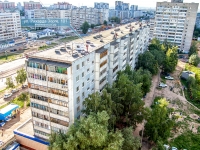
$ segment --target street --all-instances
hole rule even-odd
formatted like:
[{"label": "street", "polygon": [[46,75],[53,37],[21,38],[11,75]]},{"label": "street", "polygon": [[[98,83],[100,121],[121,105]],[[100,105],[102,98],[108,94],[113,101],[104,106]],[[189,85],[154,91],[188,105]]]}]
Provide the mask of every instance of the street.
[{"label": "street", "polygon": [[[5,63],[1,65],[0,66],[0,73],[5,72],[9,70],[11,70],[25,64],[25,58],[20,58],[22,59],[18,59],[7,63]],[[1,75],[0,77],[1,79]]]}]

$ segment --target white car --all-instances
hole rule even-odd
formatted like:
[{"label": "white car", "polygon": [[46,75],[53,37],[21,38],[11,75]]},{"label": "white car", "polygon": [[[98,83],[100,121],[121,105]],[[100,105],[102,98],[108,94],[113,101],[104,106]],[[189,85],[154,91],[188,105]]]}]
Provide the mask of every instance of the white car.
[{"label": "white car", "polygon": [[10,92],[15,93],[19,91],[20,90],[16,89],[14,89]]},{"label": "white car", "polygon": [[165,88],[166,86],[167,88],[167,85],[161,82],[159,85],[159,87]]},{"label": "white car", "polygon": [[175,147],[172,147],[171,150],[179,150]]},{"label": "white car", "polygon": [[4,95],[4,99],[8,98],[12,96],[12,93],[8,93]]},{"label": "white car", "polygon": [[174,80],[174,78],[170,76],[166,76],[165,79],[172,80]]}]

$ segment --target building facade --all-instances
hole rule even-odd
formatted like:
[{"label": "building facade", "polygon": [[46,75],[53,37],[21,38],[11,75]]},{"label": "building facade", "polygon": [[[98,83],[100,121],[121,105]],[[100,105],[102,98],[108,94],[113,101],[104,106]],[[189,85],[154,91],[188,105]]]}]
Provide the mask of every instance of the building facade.
[{"label": "building facade", "polygon": [[200,28],[200,13],[197,13],[196,22],[196,27],[199,28]]},{"label": "building facade", "polygon": [[59,18],[61,19],[66,18],[70,19],[71,24],[74,28],[79,29],[84,22],[86,21],[90,24],[103,24],[104,20],[108,21],[109,15],[109,10],[107,9],[86,8],[85,8],[77,8],[73,9],[62,10],[56,9],[55,10],[49,9],[50,10],[44,9],[26,10],[25,11],[25,18],[31,19],[52,18]]},{"label": "building facade", "polygon": [[37,9],[41,9],[42,8],[42,4],[41,6],[40,2],[28,1],[30,2],[24,2],[24,10],[28,10]]},{"label": "building facade", "polygon": [[3,41],[11,39],[17,38],[22,36],[21,26],[20,15],[19,13],[0,13],[0,41]]},{"label": "building facade", "polygon": [[64,133],[68,130],[69,126],[74,123],[75,119],[80,117],[83,106],[84,99],[88,97],[89,94],[96,92],[101,92],[107,84],[112,84],[115,79],[119,70],[124,70],[128,64],[134,69],[139,54],[147,50],[149,38],[149,27],[146,25],[140,26],[133,23],[129,25],[120,26],[119,28],[107,30],[84,38],[83,40],[79,39],[52,49],[31,55],[26,62],[26,67],[28,80],[28,84],[31,102],[32,117],[33,123],[34,135],[47,140],[51,131],[58,132],[60,131]]},{"label": "building facade", "polygon": [[0,10],[13,9],[15,9],[15,2],[10,2],[5,0],[4,2],[2,1],[0,1]]},{"label": "building facade", "polygon": [[71,4],[67,2],[59,2],[57,3],[52,5],[51,8],[54,9],[62,9],[60,10],[67,9],[71,9],[72,8],[72,4]]},{"label": "building facade", "polygon": [[155,37],[162,41],[166,39],[173,44],[178,46],[179,51],[188,52],[190,48],[192,39],[195,22],[197,13],[198,5],[200,4],[196,3],[184,3],[183,4],[181,0],[172,0],[172,2],[157,2],[155,20],[154,32],[153,37]]},{"label": "building facade", "polygon": [[109,9],[109,3],[105,3],[101,2],[97,3],[99,2],[95,2],[94,4],[94,8],[99,9]]}]

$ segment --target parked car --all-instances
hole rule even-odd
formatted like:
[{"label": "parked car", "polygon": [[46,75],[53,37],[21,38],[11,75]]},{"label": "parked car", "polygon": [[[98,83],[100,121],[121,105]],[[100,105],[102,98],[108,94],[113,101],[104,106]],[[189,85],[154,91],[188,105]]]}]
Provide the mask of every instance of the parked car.
[{"label": "parked car", "polygon": [[167,88],[167,85],[161,82],[160,81],[159,87],[165,88],[166,86]]},{"label": "parked car", "polygon": [[4,99],[8,98],[12,96],[12,93],[7,93],[4,95]]},{"label": "parked car", "polygon": [[27,84],[23,84],[22,87],[22,88],[26,88],[28,85]]},{"label": "parked car", "polygon": [[1,122],[0,125],[0,127],[3,127],[5,124],[5,122]]},{"label": "parked car", "polygon": [[171,150],[179,150],[175,147],[172,147]]},{"label": "parked car", "polygon": [[19,91],[20,90],[16,89],[12,89],[12,91],[10,92],[15,93]]},{"label": "parked car", "polygon": [[174,78],[170,76],[166,76],[165,79],[172,80],[174,80]]}]

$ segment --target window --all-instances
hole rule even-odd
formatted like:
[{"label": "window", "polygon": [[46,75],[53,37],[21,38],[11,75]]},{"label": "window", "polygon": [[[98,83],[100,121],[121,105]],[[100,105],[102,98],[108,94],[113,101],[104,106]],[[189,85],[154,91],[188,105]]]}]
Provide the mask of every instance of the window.
[{"label": "window", "polygon": [[80,101],[80,97],[78,96],[76,100],[77,101],[77,105]]},{"label": "window", "polygon": [[88,67],[87,72],[89,72],[89,68]]},{"label": "window", "polygon": [[82,77],[84,77],[84,71],[82,74]]},{"label": "window", "polygon": [[79,76],[77,76],[76,79],[76,81],[79,81]]},{"label": "window", "polygon": [[77,93],[79,90],[79,85],[76,89]]},{"label": "window", "polygon": [[88,64],[89,62],[89,57],[87,60]]},{"label": "window", "polygon": [[92,73],[94,73],[94,70],[92,70]]},{"label": "window", "polygon": [[78,66],[77,64],[76,69],[79,70],[79,65]]},{"label": "window", "polygon": [[89,81],[89,78],[86,80]]},{"label": "window", "polygon": [[94,79],[92,79],[92,82],[94,82]]},{"label": "window", "polygon": [[88,86],[87,90],[91,89],[89,88]]},{"label": "window", "polygon": [[82,68],[84,66],[84,62],[82,62]]},{"label": "window", "polygon": [[82,94],[83,99],[85,96],[84,91]]},{"label": "window", "polygon": [[84,81],[82,84],[82,87],[84,87]]},{"label": "window", "polygon": [[77,107],[77,112],[80,112],[80,106]]},{"label": "window", "polygon": [[94,64],[94,61],[92,61],[92,64]]}]

